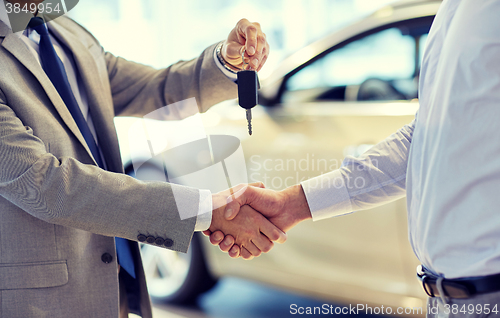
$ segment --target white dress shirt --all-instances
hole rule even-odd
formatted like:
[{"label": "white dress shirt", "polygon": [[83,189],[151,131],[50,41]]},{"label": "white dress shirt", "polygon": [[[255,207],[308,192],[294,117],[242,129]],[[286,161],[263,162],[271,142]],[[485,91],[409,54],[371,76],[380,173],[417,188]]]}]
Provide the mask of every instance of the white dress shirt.
[{"label": "white dress shirt", "polygon": [[[63,46],[59,42],[51,33],[49,28],[49,34],[54,47],[57,54],[63,63],[65,68],[72,91],[82,112],[97,143],[96,133],[92,118],[89,114],[89,109],[87,99],[87,93],[78,72],[71,53]],[[202,231],[208,229],[211,224],[212,216],[212,198],[210,190],[200,189],[200,200],[197,220],[195,226],[195,231]],[[27,29],[22,32],[14,33],[24,42],[40,64],[39,44],[40,36],[34,29]],[[10,27],[10,22],[4,6],[4,2],[0,0],[0,20]],[[26,26],[33,16],[31,13],[21,13],[16,16],[25,20]],[[214,54],[214,59],[216,64],[221,71],[226,74],[226,70]],[[227,74],[230,79],[235,80],[236,78],[234,74]],[[176,185],[172,184],[173,188]]]},{"label": "white dress shirt", "polygon": [[[500,273],[500,42],[500,2],[491,0],[445,0],[441,6],[430,31],[421,69],[419,92],[420,107],[414,121],[371,149],[359,158],[346,158],[341,169],[302,183],[314,220],[345,214],[356,210],[374,207],[407,195],[409,238],[415,254],[430,271],[447,278],[481,276]],[[363,188],[345,187],[359,176],[366,181]]]}]

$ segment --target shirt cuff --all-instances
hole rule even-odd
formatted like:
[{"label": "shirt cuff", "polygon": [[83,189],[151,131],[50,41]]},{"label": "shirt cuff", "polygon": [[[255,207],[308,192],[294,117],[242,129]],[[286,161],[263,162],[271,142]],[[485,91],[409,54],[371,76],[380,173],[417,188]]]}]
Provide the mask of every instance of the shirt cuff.
[{"label": "shirt cuff", "polygon": [[210,227],[212,219],[212,193],[208,190],[200,190],[199,208],[194,231],[205,231]]},{"label": "shirt cuff", "polygon": [[311,179],[310,179],[301,183],[304,192],[310,209],[313,221],[316,221],[332,217],[346,214],[352,212],[352,208],[349,194],[345,185],[344,179],[340,170],[336,170]]},{"label": "shirt cuff", "polygon": [[217,66],[225,76],[229,78],[230,80],[235,81],[237,80],[237,76],[236,73],[231,72],[224,67],[224,66],[219,60],[217,56],[216,49],[214,49],[214,53],[213,55],[214,61]]}]

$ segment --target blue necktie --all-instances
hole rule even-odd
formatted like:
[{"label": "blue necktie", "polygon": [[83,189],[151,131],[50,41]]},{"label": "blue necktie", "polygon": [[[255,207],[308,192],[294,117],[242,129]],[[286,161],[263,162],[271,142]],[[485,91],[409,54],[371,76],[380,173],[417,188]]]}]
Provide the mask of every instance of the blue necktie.
[{"label": "blue necktie", "polygon": [[[101,156],[96,142],[76,100],[71,89],[64,66],[61,60],[58,56],[54,48],[47,29],[43,19],[39,17],[33,17],[27,26],[37,31],[40,36],[39,48],[41,63],[44,70],[58,92],[79,128],[89,148],[99,167],[105,168],[104,162]],[[122,238],[115,238],[118,260],[121,266],[135,279],[135,268],[131,251],[128,241]]]}]

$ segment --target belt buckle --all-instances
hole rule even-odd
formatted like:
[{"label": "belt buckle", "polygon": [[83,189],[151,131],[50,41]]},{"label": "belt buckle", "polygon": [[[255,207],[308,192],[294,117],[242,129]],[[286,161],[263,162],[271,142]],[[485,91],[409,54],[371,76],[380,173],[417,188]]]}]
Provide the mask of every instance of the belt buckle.
[{"label": "belt buckle", "polygon": [[435,297],[434,291],[429,283],[429,280],[431,280],[431,278],[424,274],[421,277],[422,282],[422,286],[426,294],[430,297]]},{"label": "belt buckle", "polygon": [[[443,280],[443,290],[447,297],[458,298],[462,299],[469,298],[474,294],[472,290],[467,286],[463,284],[449,280]],[[421,280],[423,288],[426,294],[430,297],[437,297],[434,290],[432,286],[437,286],[437,279],[427,273],[420,264],[417,268],[417,275]]]},{"label": "belt buckle", "polygon": [[[470,289],[465,286],[464,285],[449,281],[443,281],[443,290],[446,296],[452,298],[463,299],[470,298],[473,294]],[[436,297],[441,295],[436,295],[434,290],[432,287],[433,285],[436,286],[436,280],[426,275],[422,276],[422,285],[424,290],[429,297]]]},{"label": "belt buckle", "polygon": [[416,269],[417,275],[419,279],[420,279],[425,293],[430,297],[435,297],[434,292],[432,288],[429,283],[429,281],[430,277],[427,275],[422,265],[418,265]]}]

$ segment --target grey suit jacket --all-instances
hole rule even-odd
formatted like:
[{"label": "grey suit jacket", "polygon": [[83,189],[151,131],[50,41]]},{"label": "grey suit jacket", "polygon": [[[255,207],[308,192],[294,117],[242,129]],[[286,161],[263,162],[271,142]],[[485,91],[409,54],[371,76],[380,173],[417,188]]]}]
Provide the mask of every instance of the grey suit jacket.
[{"label": "grey suit jacket", "polygon": [[[69,18],[62,17],[48,23],[50,31],[72,52],[80,75],[86,89],[98,139],[109,169],[105,171],[98,168],[75,122],[55,89],[39,64],[23,42],[4,24],[0,23],[0,317],[118,317],[119,300],[116,255],[114,241],[115,236],[137,241],[140,234],[173,240],[171,249],[183,252],[187,250],[194,230],[195,218],[180,220],[170,185],[158,182],[144,183],[124,175],[113,120],[114,115],[141,116],[165,105],[195,96],[201,112],[222,100],[236,97],[236,85],[221,73],[213,61],[213,45],[195,60],[177,63],[163,70],[157,70],[122,59],[104,51],[93,36]],[[151,311],[141,263],[139,259],[137,273],[142,292],[142,309],[144,317],[151,317]],[[182,191],[196,204],[199,199],[198,190],[185,187]],[[112,256],[111,264],[102,261],[105,252]],[[139,255],[136,243],[134,254]]]}]

